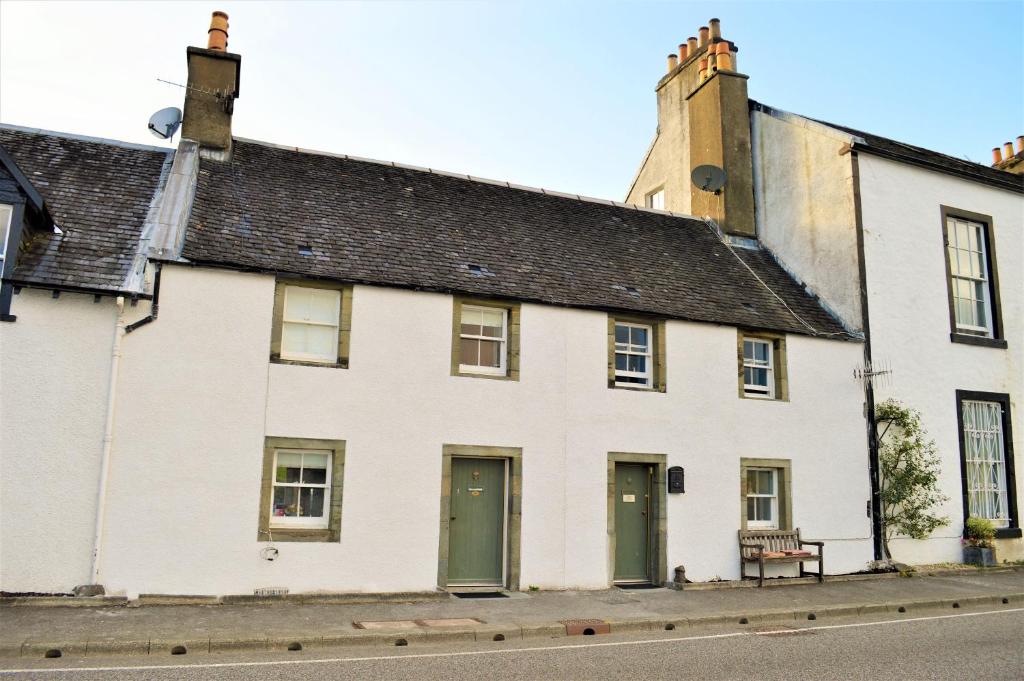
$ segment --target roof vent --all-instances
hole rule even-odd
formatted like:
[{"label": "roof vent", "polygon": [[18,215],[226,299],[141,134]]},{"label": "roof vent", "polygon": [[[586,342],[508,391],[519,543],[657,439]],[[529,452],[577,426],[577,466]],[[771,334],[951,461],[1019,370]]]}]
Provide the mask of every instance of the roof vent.
[{"label": "roof vent", "polygon": [[613,285],[612,288],[616,290],[622,291],[629,295],[633,297],[639,298],[641,294],[639,290],[631,286]]},{"label": "roof vent", "polygon": [[298,250],[299,254],[303,256],[312,256],[313,252],[312,247],[308,245],[299,245]]},{"label": "roof vent", "polygon": [[481,277],[493,277],[496,275],[485,266],[477,264],[468,264],[466,267],[468,271],[472,276]]}]

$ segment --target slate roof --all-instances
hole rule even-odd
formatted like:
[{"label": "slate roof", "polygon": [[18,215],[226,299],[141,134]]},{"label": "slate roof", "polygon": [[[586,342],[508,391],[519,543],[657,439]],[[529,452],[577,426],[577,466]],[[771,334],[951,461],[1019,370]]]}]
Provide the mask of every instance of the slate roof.
[{"label": "slate roof", "polygon": [[[306,152],[238,139],[231,163],[203,162],[182,256],[193,262],[324,278],[338,281],[460,293],[576,307],[651,314],[666,317],[806,334],[810,331],[754,277],[702,221],[634,207],[556,195],[494,182],[358,159]],[[816,332],[844,337],[844,329],[765,250],[734,250]]]},{"label": "slate roof", "polygon": [[163,170],[172,150],[118,143],[0,125],[0,142],[39,193],[43,196],[56,224],[65,234],[33,239],[26,250],[19,254],[13,281],[25,284],[102,291],[120,291],[138,248],[138,239]]},{"label": "slate roof", "polygon": [[1024,193],[1024,176],[951,156],[850,128],[829,123],[823,123],[831,127],[860,137],[865,140],[866,145],[855,145],[860,149],[896,160],[924,166],[1002,188]]}]

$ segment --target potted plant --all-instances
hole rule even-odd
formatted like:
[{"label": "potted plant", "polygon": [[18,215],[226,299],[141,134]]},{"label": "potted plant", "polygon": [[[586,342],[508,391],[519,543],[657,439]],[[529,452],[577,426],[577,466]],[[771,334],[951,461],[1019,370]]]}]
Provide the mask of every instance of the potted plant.
[{"label": "potted plant", "polygon": [[965,563],[984,566],[992,566],[996,565],[994,553],[994,540],[996,532],[996,528],[990,520],[982,518],[971,517],[965,522],[963,545],[963,559]]}]

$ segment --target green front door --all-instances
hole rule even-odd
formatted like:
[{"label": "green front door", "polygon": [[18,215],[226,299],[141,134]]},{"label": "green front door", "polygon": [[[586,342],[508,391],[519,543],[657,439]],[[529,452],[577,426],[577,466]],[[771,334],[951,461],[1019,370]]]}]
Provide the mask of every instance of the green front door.
[{"label": "green front door", "polygon": [[505,501],[506,497],[506,461],[502,459],[483,459],[453,458],[451,470],[451,492],[449,536],[448,585],[503,585]]},{"label": "green front door", "polygon": [[650,582],[651,488],[651,467],[644,464],[615,464],[615,551],[614,582]]}]

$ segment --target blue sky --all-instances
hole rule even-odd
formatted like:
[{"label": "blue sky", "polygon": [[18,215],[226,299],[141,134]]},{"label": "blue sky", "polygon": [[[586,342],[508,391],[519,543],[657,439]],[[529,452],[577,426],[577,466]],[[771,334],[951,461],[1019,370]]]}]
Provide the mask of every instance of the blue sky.
[{"label": "blue sky", "polygon": [[160,145],[144,128],[151,113],[166,106],[181,106],[182,90],[155,80],[185,81],[185,46],[204,45],[210,12],[218,8],[231,14],[230,50],[242,54],[241,96],[236,104],[235,135],[292,145],[427,166],[605,198],[622,199],[656,128],[654,85],[665,70],[665,56],[713,15],[722,19],[723,35],[739,45],[739,70],[749,75],[750,97],[775,107],[846,125],[988,164],[991,148],[1024,132],[1024,2],[801,3],[568,3],[360,2],[0,3],[0,122]]}]

